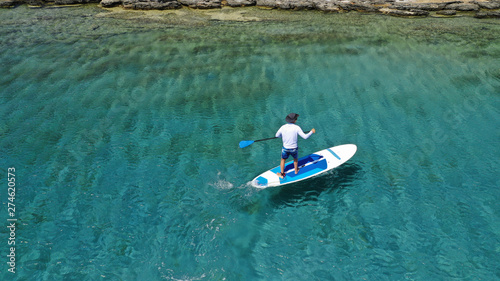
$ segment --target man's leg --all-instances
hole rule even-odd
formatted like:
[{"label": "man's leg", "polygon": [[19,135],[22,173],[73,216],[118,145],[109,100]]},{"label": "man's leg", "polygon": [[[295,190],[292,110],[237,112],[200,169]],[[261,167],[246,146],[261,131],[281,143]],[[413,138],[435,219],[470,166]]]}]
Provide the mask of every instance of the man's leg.
[{"label": "man's leg", "polygon": [[291,154],[294,159],[294,162],[295,174],[298,174],[299,170],[298,165],[298,148],[296,148],[293,152],[292,154]]},{"label": "man's leg", "polygon": [[279,175],[281,179],[282,177],[283,179],[283,175],[282,175],[284,172],[284,170],[286,159],[282,158],[281,159],[280,165],[281,169],[281,175]]}]

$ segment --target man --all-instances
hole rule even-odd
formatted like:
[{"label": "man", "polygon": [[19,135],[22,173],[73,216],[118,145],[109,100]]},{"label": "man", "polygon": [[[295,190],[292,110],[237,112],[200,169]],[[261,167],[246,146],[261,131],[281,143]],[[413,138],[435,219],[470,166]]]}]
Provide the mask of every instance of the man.
[{"label": "man", "polygon": [[286,118],[287,124],[283,125],[277,132],[275,136],[277,137],[281,137],[283,142],[283,146],[281,154],[281,161],[280,166],[282,171],[276,174],[281,178],[284,178],[286,175],[284,169],[286,160],[290,155],[294,158],[294,162],[295,174],[299,173],[298,162],[298,153],[297,136],[300,135],[304,139],[308,139],[315,131],[314,127],[309,133],[305,134],[299,126],[295,124],[299,115],[295,113],[290,113]]}]

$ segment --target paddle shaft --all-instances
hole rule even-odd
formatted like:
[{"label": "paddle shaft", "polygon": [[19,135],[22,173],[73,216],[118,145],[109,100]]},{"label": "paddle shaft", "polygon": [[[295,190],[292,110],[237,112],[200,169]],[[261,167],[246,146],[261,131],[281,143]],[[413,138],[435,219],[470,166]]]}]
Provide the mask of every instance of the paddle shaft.
[{"label": "paddle shaft", "polygon": [[257,140],[253,141],[255,142],[264,141],[274,139],[278,137],[270,137],[272,138],[268,138]]}]

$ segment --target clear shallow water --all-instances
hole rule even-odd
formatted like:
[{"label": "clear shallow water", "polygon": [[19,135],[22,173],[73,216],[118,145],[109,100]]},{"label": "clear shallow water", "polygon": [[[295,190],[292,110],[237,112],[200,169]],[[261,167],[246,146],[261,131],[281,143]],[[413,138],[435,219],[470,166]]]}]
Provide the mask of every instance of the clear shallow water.
[{"label": "clear shallow water", "polygon": [[[83,8],[29,10],[23,7],[13,10],[0,10],[1,25],[0,84],[0,165],[4,175],[9,167],[17,168],[17,272],[13,280],[439,280],[492,280],[500,278],[499,129],[500,49],[499,22],[466,18],[409,20],[376,15],[244,10],[264,22],[214,21],[210,12],[188,11],[189,23],[176,13],[160,13],[144,18],[142,13],[106,13],[94,6]],[[279,164],[280,141],[261,142],[243,150],[238,148],[238,141],[271,137],[291,111],[301,114],[299,124],[306,130],[315,127],[319,133],[300,143],[302,155],[345,142],[358,144],[358,152],[351,161],[328,175],[283,188],[256,190],[247,184],[254,176]],[[7,230],[3,227],[2,280],[14,276],[6,271]],[[2,219],[6,225],[7,211],[6,176],[4,180]]]}]

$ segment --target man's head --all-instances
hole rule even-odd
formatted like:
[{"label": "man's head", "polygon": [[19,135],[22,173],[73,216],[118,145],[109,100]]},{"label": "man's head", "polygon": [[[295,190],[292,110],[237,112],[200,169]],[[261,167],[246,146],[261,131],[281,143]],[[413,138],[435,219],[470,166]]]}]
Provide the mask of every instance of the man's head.
[{"label": "man's head", "polygon": [[286,120],[287,123],[294,123],[296,122],[298,117],[299,117],[299,114],[293,113],[289,113],[291,114],[287,115]]}]

